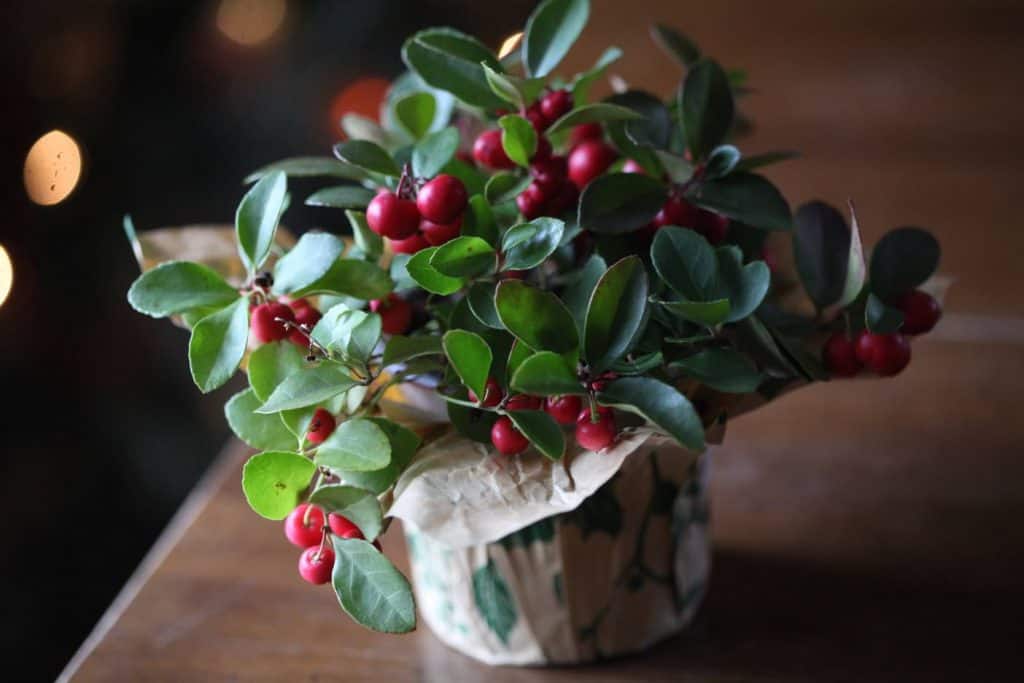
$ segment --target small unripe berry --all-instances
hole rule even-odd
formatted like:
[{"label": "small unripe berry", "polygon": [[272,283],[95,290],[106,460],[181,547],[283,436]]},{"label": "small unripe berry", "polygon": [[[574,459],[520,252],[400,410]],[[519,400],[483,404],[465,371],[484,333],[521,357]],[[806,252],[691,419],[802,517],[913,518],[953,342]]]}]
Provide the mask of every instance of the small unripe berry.
[{"label": "small unripe berry", "polygon": [[511,421],[509,417],[502,415],[493,425],[491,431],[491,441],[498,451],[504,455],[515,455],[520,453],[527,449],[529,445],[528,439],[519,432]]},{"label": "small unripe berry", "polygon": [[421,250],[430,246],[423,235],[418,232],[411,236],[401,240],[389,240],[389,244],[392,251],[397,254],[414,254]]},{"label": "small unripe berry", "polygon": [[570,133],[570,148],[573,148],[586,140],[599,140],[603,138],[603,130],[601,124],[594,122],[581,124],[574,126]]},{"label": "small unripe berry", "polygon": [[253,338],[259,343],[266,343],[283,339],[288,335],[288,330],[285,324],[276,319],[280,319],[294,323],[295,315],[291,308],[284,304],[273,302],[268,302],[259,305],[254,308],[251,315],[251,330]]},{"label": "small unripe berry", "polygon": [[291,543],[301,548],[307,548],[319,544],[322,539],[322,533],[325,522],[323,511],[318,507],[304,503],[297,506],[285,519],[284,530],[286,537]]},{"label": "small unripe berry", "polygon": [[582,402],[580,397],[575,395],[564,395],[548,397],[545,403],[545,411],[560,424],[567,425],[575,423],[578,416],[582,408]]},{"label": "small unripe berry", "polygon": [[823,361],[826,368],[833,377],[852,377],[858,374],[862,368],[862,363],[857,357],[855,342],[842,332],[837,332],[830,336],[823,347]]},{"label": "small unripe berry", "polygon": [[330,581],[335,559],[335,554],[331,548],[315,546],[306,549],[300,556],[298,564],[298,569],[301,577],[308,582],[315,585],[320,585]]},{"label": "small unripe berry", "polygon": [[892,376],[898,374],[909,364],[911,357],[911,350],[909,342],[903,334],[879,334],[871,333],[865,330],[858,337],[856,345],[856,356],[867,367],[880,376]]},{"label": "small unripe berry", "polygon": [[435,223],[425,219],[421,221],[420,228],[422,234],[426,242],[432,246],[440,246],[459,236],[461,231],[462,218],[460,217],[453,222],[446,224]]},{"label": "small unripe berry", "polygon": [[439,224],[449,224],[458,219],[466,207],[468,199],[467,191],[462,181],[455,177],[447,174],[439,174],[420,188],[417,195],[416,206],[421,216],[429,221]]},{"label": "small unripe berry", "polygon": [[936,299],[926,292],[919,290],[914,290],[900,297],[895,303],[895,307],[903,312],[904,320],[901,332],[912,335],[922,334],[931,331],[940,319],[942,314],[941,308]]},{"label": "small unripe berry", "polygon": [[333,432],[336,426],[335,418],[325,408],[318,408],[314,413],[306,434],[306,439],[311,443],[317,445],[323,443]]},{"label": "small unripe berry", "polygon": [[388,238],[399,240],[407,238],[415,234],[418,229],[420,218],[416,203],[411,200],[401,198],[390,192],[382,192],[375,196],[369,203],[366,213],[366,219],[369,226],[374,232]]},{"label": "small unripe berry", "polygon": [[594,179],[604,173],[615,160],[617,155],[614,149],[600,140],[587,140],[576,146],[571,152],[568,159],[568,175],[575,185],[581,190]]},{"label": "small unripe berry", "polygon": [[480,165],[497,170],[501,170],[514,168],[515,164],[507,155],[501,143],[501,131],[496,129],[485,131],[478,136],[473,145],[473,156]]},{"label": "small unripe berry", "polygon": [[355,538],[362,539],[364,536],[358,527],[345,517],[336,513],[330,513],[328,516],[328,524],[332,533],[341,538]]},{"label": "small unripe berry", "polygon": [[484,398],[482,402],[472,389],[469,390],[469,399],[474,402],[478,403],[484,407],[493,407],[498,405],[501,401],[503,397],[502,389],[496,380],[492,378],[488,378],[486,382]]},{"label": "small unripe berry", "polygon": [[588,409],[585,419],[577,420],[575,435],[577,443],[582,447],[588,450],[597,452],[609,446],[614,442],[617,432],[613,413],[609,410],[606,414],[599,411],[599,419],[596,423],[591,420]]},{"label": "small unripe berry", "polygon": [[505,405],[505,409],[509,411],[526,410],[539,410],[542,405],[542,399],[539,397],[519,394],[510,397]]},{"label": "small unripe berry", "polygon": [[369,310],[380,315],[382,320],[382,331],[387,334],[403,334],[408,331],[412,321],[412,309],[411,304],[392,292],[386,300],[371,300]]},{"label": "small unripe berry", "polygon": [[571,94],[565,90],[555,90],[544,96],[540,101],[540,109],[543,115],[549,122],[553,122],[560,118],[567,113],[573,108],[573,99]]}]

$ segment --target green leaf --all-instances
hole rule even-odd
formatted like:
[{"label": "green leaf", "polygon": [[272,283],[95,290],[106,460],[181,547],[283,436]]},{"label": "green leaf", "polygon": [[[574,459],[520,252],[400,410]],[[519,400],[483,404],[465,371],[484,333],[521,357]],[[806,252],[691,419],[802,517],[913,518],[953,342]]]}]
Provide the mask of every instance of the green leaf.
[{"label": "green leaf", "polygon": [[455,278],[471,277],[492,270],[495,266],[495,252],[489,243],[479,237],[461,236],[447,242],[438,248],[430,258],[429,265],[434,269],[444,275]]},{"label": "green leaf", "polygon": [[463,212],[462,235],[480,237],[493,246],[497,245],[499,237],[498,231],[493,212],[485,197],[477,193],[469,198],[467,209]]},{"label": "green leaf", "polygon": [[240,298],[233,304],[200,320],[192,330],[188,351],[191,374],[196,385],[203,393],[207,393],[223,385],[233,376],[245,353],[248,337],[249,324],[248,309],[249,303],[246,298]]},{"label": "green leaf", "polygon": [[366,140],[353,139],[336,144],[333,149],[335,156],[346,163],[370,172],[392,177],[398,177],[402,171],[389,153],[377,144]]},{"label": "green leaf", "polygon": [[301,494],[306,488],[316,469],[312,461],[294,452],[278,451],[268,451],[252,456],[244,465],[242,475],[242,487],[247,501],[252,509],[263,517],[274,520],[284,519],[297,505]]},{"label": "green leaf", "polygon": [[512,200],[526,189],[532,181],[531,175],[512,172],[502,171],[495,174],[487,181],[484,192],[485,200],[493,205]]},{"label": "green leaf", "polygon": [[321,279],[331,268],[346,248],[344,242],[336,236],[321,232],[308,232],[303,235],[289,252],[279,260],[275,266],[273,291],[278,294],[287,294],[307,287]]},{"label": "green leaf", "polygon": [[865,324],[868,330],[873,333],[888,334],[898,332],[904,321],[904,316],[901,310],[887,306],[879,297],[872,293],[868,297],[865,308]]},{"label": "green leaf", "polygon": [[563,237],[565,225],[563,221],[547,217],[541,217],[529,222],[512,226],[504,235],[502,241],[502,250],[504,254],[503,271],[512,270],[527,270],[537,267],[553,254],[560,244]]},{"label": "green leaf", "polygon": [[690,357],[671,363],[670,367],[681,370],[689,377],[697,380],[718,391],[733,393],[747,393],[755,391],[764,378],[750,358],[746,355],[733,349],[725,348],[707,348]]},{"label": "green leaf", "polygon": [[420,438],[412,431],[385,418],[373,417],[367,418],[382,430],[390,443],[391,451],[391,460],[385,468],[367,472],[344,471],[339,474],[347,484],[380,494],[392,486],[411,461],[421,442]]},{"label": "green leaf", "polygon": [[705,59],[696,63],[689,69],[680,94],[680,114],[688,148],[696,160],[704,159],[710,151],[723,142],[732,126],[735,112],[731,86],[723,69],[714,61]]},{"label": "green leaf", "polygon": [[356,246],[365,254],[366,261],[377,261],[383,253],[383,238],[369,227],[364,213],[359,211],[346,210],[346,216],[352,228]]},{"label": "green leaf", "polygon": [[472,577],[474,601],[477,608],[484,621],[495,635],[503,644],[507,645],[510,634],[517,621],[517,615],[515,603],[507,584],[501,576],[499,571],[493,560],[488,558],[487,563],[474,571]]},{"label": "green leaf", "polygon": [[448,331],[443,338],[443,349],[453,368],[463,383],[468,387],[480,398],[486,395],[486,383],[488,379],[493,359],[492,351],[485,340],[477,334],[464,330],[457,329]]},{"label": "green leaf", "polygon": [[664,203],[667,195],[666,187],[653,177],[635,173],[612,173],[597,177],[585,187],[580,198],[578,220],[581,227],[603,234],[619,234],[634,231],[652,220]]},{"label": "green leaf", "polygon": [[528,75],[535,77],[546,76],[561,62],[581,33],[589,17],[589,0],[544,0],[532,13],[527,22],[523,39],[522,50],[524,66]]},{"label": "green leaf", "polygon": [[592,372],[601,372],[626,354],[633,344],[644,320],[648,293],[648,282],[645,267],[639,257],[629,256],[615,263],[599,280],[591,296],[585,319],[583,341],[583,356],[591,367]]},{"label": "green leaf", "polygon": [[713,327],[722,323],[728,318],[731,309],[729,300],[724,298],[710,301],[690,301],[686,300],[676,301],[658,301],[658,303],[674,314],[688,321],[709,327]]},{"label": "green leaf", "polygon": [[741,153],[734,145],[720,145],[712,150],[705,165],[703,179],[708,180],[726,176],[735,169],[741,158]]},{"label": "green leaf", "polygon": [[697,205],[756,228],[771,230],[789,230],[793,226],[789,205],[775,186],[760,176],[750,173],[734,172],[725,177],[697,185],[686,192],[686,196]]},{"label": "green leaf", "polygon": [[356,180],[361,180],[365,176],[361,171],[330,157],[293,157],[278,161],[258,169],[244,179],[246,185],[278,172],[282,172],[289,177],[332,177]]},{"label": "green leaf", "polygon": [[235,222],[240,255],[249,272],[253,273],[261,266],[269,255],[279,221],[285,206],[287,187],[287,179],[284,172],[276,171],[261,178],[245,195],[237,208]]},{"label": "green leaf", "polygon": [[382,527],[382,513],[380,503],[374,494],[364,489],[346,485],[326,485],[318,488],[310,495],[309,502],[324,508],[325,512],[339,514],[357,526],[368,541],[372,541],[380,534]]},{"label": "green leaf", "polygon": [[694,451],[702,451],[704,447],[704,433],[700,419],[689,400],[675,388],[650,377],[627,377],[611,381],[598,396],[598,401],[604,405],[609,405],[638,414],[662,429],[684,446]]},{"label": "green leaf", "polygon": [[841,294],[834,307],[843,308],[855,301],[863,290],[867,275],[867,267],[865,262],[860,234],[854,206],[852,200],[847,200],[851,217],[850,233],[851,233],[846,270],[846,275]]},{"label": "green leaf", "polygon": [[499,73],[485,63],[481,63],[487,82],[494,94],[519,109],[524,109],[526,105],[524,96],[514,77]]},{"label": "green leaf", "polygon": [[887,232],[873,249],[870,266],[870,283],[872,291],[886,301],[914,289],[926,281],[937,269],[940,256],[940,248],[936,239],[928,232],[919,228],[905,227]]},{"label": "green leaf", "polygon": [[405,633],[414,630],[416,625],[415,604],[411,588],[407,580],[382,553],[366,540],[331,537],[336,558],[332,574],[332,584],[342,609],[359,624],[376,631],[388,633]]},{"label": "green leaf", "polygon": [[381,428],[372,421],[362,418],[353,418],[339,424],[327,439],[317,447],[315,457],[316,464],[327,468],[335,473],[344,471],[361,472],[378,470],[387,466],[391,459],[391,449],[389,440]]},{"label": "green leaf", "polygon": [[473,284],[467,295],[467,303],[474,316],[482,323],[488,327],[495,329],[505,329],[498,315],[494,300],[496,284],[487,282],[478,282]]},{"label": "green leaf", "polygon": [[306,365],[303,353],[291,342],[286,340],[279,342],[268,343],[259,347],[250,355],[248,363],[248,372],[250,385],[256,397],[262,402],[266,402],[275,389],[289,376],[304,369]]},{"label": "green leaf", "polygon": [[136,311],[155,318],[159,318],[181,313],[199,307],[221,307],[239,298],[238,291],[224,281],[220,275],[205,265],[184,261],[172,261],[163,263],[141,274],[132,285],[128,293],[128,301]]},{"label": "green leaf", "polygon": [[252,448],[260,450],[286,450],[295,446],[296,440],[277,415],[262,415],[254,412],[261,404],[252,389],[247,389],[232,397],[225,406],[225,416],[234,434]]},{"label": "green leaf", "polygon": [[412,155],[412,164],[413,172],[417,177],[432,178],[438,174],[454,157],[457,151],[459,143],[459,134],[457,129],[453,127],[448,127],[426,136],[414,147]]},{"label": "green leaf", "polygon": [[586,314],[591,295],[601,277],[607,270],[607,266],[603,258],[596,254],[592,254],[584,265],[573,277],[563,292],[562,298],[577,324],[578,328],[582,334]]},{"label": "green leaf", "polygon": [[461,289],[465,283],[463,279],[449,276],[442,273],[431,265],[431,260],[439,247],[430,247],[421,250],[412,256],[406,264],[406,269],[410,277],[424,289],[430,292],[444,296],[451,294]]},{"label": "green leaf", "polygon": [[591,69],[576,76],[571,86],[571,90],[574,103],[579,106],[587,102],[590,89],[595,82],[603,76],[609,65],[620,59],[623,53],[621,49],[614,45],[605,49]]},{"label": "green leaf", "polygon": [[625,121],[643,118],[643,115],[629,108],[614,104],[604,102],[600,102],[577,107],[556,120],[546,131],[547,136],[553,135],[585,123],[603,123],[611,121]]},{"label": "green leaf", "polygon": [[495,297],[499,318],[506,329],[533,349],[566,353],[578,349],[579,341],[572,317],[565,305],[553,293],[536,289],[516,280],[505,280],[498,285]]},{"label": "green leaf", "polygon": [[797,269],[806,291],[819,310],[837,302],[844,292],[853,236],[843,217],[836,209],[820,201],[814,201],[800,206],[794,217],[793,246]]},{"label": "green leaf", "polygon": [[568,394],[584,394],[585,392],[580,381],[573,370],[568,365],[563,357],[549,351],[542,351],[528,357],[519,364],[512,376],[510,385],[513,390],[529,395],[544,396],[552,396]]},{"label": "green leaf", "polygon": [[552,460],[560,460],[565,453],[565,440],[563,430],[552,417],[542,410],[516,410],[506,413],[514,425],[543,455]]},{"label": "green leaf", "polygon": [[771,275],[767,264],[763,261],[756,261],[743,265],[742,260],[742,253],[737,246],[719,247],[716,251],[718,263],[718,291],[721,296],[728,299],[730,304],[730,311],[724,322],[735,322],[752,314],[761,304],[768,292]]},{"label": "green leaf", "polygon": [[408,361],[420,357],[430,355],[444,355],[440,337],[430,334],[413,336],[392,335],[385,347],[382,359],[382,366],[387,366]]},{"label": "green leaf", "polygon": [[497,121],[502,130],[502,145],[509,158],[520,166],[528,167],[531,159],[537,149],[537,134],[531,123],[521,116],[510,114],[502,117]]},{"label": "green leaf", "polygon": [[427,92],[414,92],[396,101],[393,111],[398,122],[415,140],[419,140],[429,131],[434,120],[436,109],[436,102],[434,96]]},{"label": "green leaf", "polygon": [[[387,130],[374,120],[355,113],[350,112],[343,115],[340,119],[339,124],[346,137],[350,139],[362,139],[370,141],[386,148],[396,147],[400,142],[399,136],[391,131],[397,129],[398,125],[393,123],[393,119],[388,122],[391,130]],[[347,164],[343,164],[346,168],[363,177],[368,176],[362,170]]]},{"label": "green leaf", "polygon": [[318,366],[305,369],[291,374],[273,391],[267,400],[256,412],[260,414],[271,414],[290,409],[301,408],[319,403],[346,391],[357,383],[344,368],[334,363],[326,362]]},{"label": "green leaf", "polygon": [[404,63],[426,83],[441,90],[449,92],[467,104],[478,107],[493,109],[504,106],[504,101],[492,92],[480,63],[484,62],[497,72],[503,71],[494,54],[476,39],[450,28],[433,28],[416,33],[404,43],[402,50],[402,56]]},{"label": "green leaf", "polygon": [[750,171],[768,165],[787,160],[794,159],[799,157],[799,153],[794,151],[777,151],[756,155],[748,156],[741,159],[733,170],[738,171]]},{"label": "green leaf", "polygon": [[717,299],[716,290],[718,275],[718,261],[715,251],[703,236],[691,230],[679,227],[667,226],[658,230],[652,243],[651,258],[654,269],[662,280],[677,293],[689,301],[705,301]]},{"label": "green leaf", "polygon": [[346,304],[342,303],[334,306],[326,312],[313,329],[311,335],[316,342],[330,350],[341,354],[348,359],[360,362],[365,362],[377,345],[382,333],[382,322],[379,314],[353,309]]},{"label": "green leaf", "polygon": [[375,264],[363,260],[342,258],[333,262],[327,272],[316,281],[291,293],[292,298],[297,298],[320,294],[347,296],[362,300],[383,299],[392,291],[394,284],[388,273]]},{"label": "green leaf", "polygon": [[321,189],[309,196],[305,201],[305,205],[324,207],[350,209],[365,209],[374,196],[372,191],[364,187],[352,185],[340,185]]},{"label": "green leaf", "polygon": [[651,37],[658,46],[681,65],[685,67],[689,67],[700,59],[701,54],[697,45],[685,35],[669,27],[659,24],[653,24],[650,28]]}]

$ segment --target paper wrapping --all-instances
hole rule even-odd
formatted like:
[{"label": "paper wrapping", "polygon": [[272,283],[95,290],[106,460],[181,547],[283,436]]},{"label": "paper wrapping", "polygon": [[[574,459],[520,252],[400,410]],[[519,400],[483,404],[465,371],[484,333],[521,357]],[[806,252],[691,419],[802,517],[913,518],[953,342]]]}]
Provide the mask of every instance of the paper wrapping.
[{"label": "paper wrapping", "polygon": [[[417,516],[407,509],[403,514],[420,616],[444,643],[485,663],[499,665],[533,665],[582,662],[641,650],[678,632],[691,621],[703,597],[710,569],[707,486],[710,467],[709,454],[698,457],[666,438],[644,430],[626,437],[619,453],[591,454],[595,459],[621,459],[622,466],[594,489],[594,493],[576,498],[552,492],[549,505],[564,508],[488,543],[465,543],[470,534],[480,532],[491,538],[498,527],[486,521],[476,526],[459,515],[452,526],[441,523],[437,508]],[[482,456],[466,441],[437,442],[438,447],[466,450],[479,460]],[[515,468],[501,476],[514,481],[519,475]],[[514,489],[504,488],[512,503],[518,505]],[[429,530],[417,528],[411,520],[420,518]],[[446,542],[448,530],[459,544]],[[421,491],[415,498],[423,503],[426,497]],[[588,487],[605,475],[591,478]],[[594,462],[585,467],[600,470]]]}]

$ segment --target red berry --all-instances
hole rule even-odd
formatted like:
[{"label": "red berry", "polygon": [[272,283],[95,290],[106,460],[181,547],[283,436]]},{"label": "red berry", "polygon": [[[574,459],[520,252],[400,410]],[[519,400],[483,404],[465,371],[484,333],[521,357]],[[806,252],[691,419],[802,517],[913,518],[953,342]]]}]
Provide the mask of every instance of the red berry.
[{"label": "red berry", "polygon": [[304,503],[297,506],[285,519],[284,529],[287,539],[293,544],[301,548],[306,548],[317,545],[322,541],[322,531],[325,524],[323,511],[318,507]]},{"label": "red berry", "polygon": [[420,217],[416,203],[408,199],[403,199],[390,192],[381,192],[369,204],[366,211],[366,219],[369,226],[376,233],[389,238],[399,240],[410,237],[418,231]]},{"label": "red berry", "polygon": [[697,220],[696,230],[706,238],[710,244],[715,245],[719,244],[724,240],[728,233],[729,229],[729,219],[724,216],[705,210],[700,210]]},{"label": "red berry", "polygon": [[306,549],[300,556],[298,565],[299,573],[304,580],[315,585],[320,585],[326,583],[330,580],[335,560],[334,550],[326,547],[322,548],[315,546]]},{"label": "red berry", "polygon": [[480,165],[496,170],[511,169],[516,165],[506,154],[501,142],[501,130],[494,129],[485,131],[478,136],[473,145],[473,156]]},{"label": "red berry", "polygon": [[573,424],[581,411],[582,403],[580,396],[570,395],[548,397],[546,400],[544,410],[560,424],[564,425]]},{"label": "red berry", "polygon": [[382,331],[387,334],[403,334],[409,329],[412,319],[412,308],[410,304],[396,294],[391,293],[386,300],[374,300],[369,303],[371,311],[379,314],[382,319]]},{"label": "red berry", "polygon": [[699,222],[700,210],[676,195],[671,195],[653,219],[653,224],[659,228],[668,225],[672,225],[687,228],[696,228]]},{"label": "red berry", "polygon": [[550,142],[545,135],[538,136],[536,151],[530,159],[531,162],[541,161],[550,158],[552,151],[552,147]]},{"label": "red berry", "polygon": [[577,125],[573,128],[570,134],[570,148],[574,148],[585,140],[590,140],[594,139],[599,140],[603,138],[603,129],[599,123],[586,123]]},{"label": "red berry", "polygon": [[898,374],[909,364],[911,356],[911,349],[907,338],[901,334],[874,334],[865,330],[858,337],[856,347],[856,356],[865,366],[882,376],[892,376]]},{"label": "red berry", "polygon": [[535,183],[531,183],[523,192],[516,197],[516,203],[517,207],[526,220],[532,220],[543,215],[545,202],[544,195],[544,191]]},{"label": "red berry", "polygon": [[562,185],[558,193],[548,202],[547,211],[550,215],[556,216],[560,215],[571,208],[575,207],[579,197],[579,191],[573,183],[566,181]]},{"label": "red berry", "polygon": [[571,152],[568,159],[568,175],[578,189],[582,189],[595,178],[603,174],[614,161],[617,155],[614,149],[600,140],[587,140],[576,146]]},{"label": "red berry", "polygon": [[587,413],[586,418],[577,421],[575,436],[577,443],[582,447],[591,451],[600,451],[614,442],[617,431],[614,416],[611,411],[604,413],[598,410],[599,420],[595,423],[590,418],[589,411],[584,411]]},{"label": "red berry", "polygon": [[279,302],[288,305],[296,314],[305,309],[313,308],[308,299],[303,298],[295,299],[293,300],[287,297],[280,297]]},{"label": "red berry", "polygon": [[266,343],[283,339],[288,335],[288,330],[285,324],[276,319],[280,319],[294,323],[295,315],[291,308],[283,304],[274,302],[268,302],[259,305],[254,308],[251,315],[251,329],[253,337],[258,343]]},{"label": "red berry", "polygon": [[538,102],[536,102],[526,109],[525,118],[530,122],[537,133],[541,133],[554,121],[548,119],[544,114]]},{"label": "red berry", "polygon": [[646,170],[639,163],[632,159],[627,159],[622,168],[622,172],[627,173],[631,173],[646,174]]},{"label": "red berry", "polygon": [[527,410],[540,410],[542,406],[542,399],[539,397],[519,394],[510,397],[505,406],[506,410],[510,411]]},{"label": "red berry", "polygon": [[573,99],[571,94],[565,90],[556,90],[549,93],[540,100],[540,109],[543,114],[549,121],[553,122],[569,112],[573,107]]},{"label": "red berry", "polygon": [[439,246],[459,236],[461,231],[462,218],[459,217],[451,223],[445,224],[435,223],[425,219],[420,224],[420,229],[424,239],[430,246]]},{"label": "red berry", "polygon": [[544,193],[544,199],[548,199],[559,192],[566,179],[568,171],[567,159],[562,156],[554,156],[532,162],[530,166],[530,172],[533,178],[533,183]]},{"label": "red berry", "polygon": [[491,431],[491,441],[498,451],[504,455],[515,455],[524,451],[529,446],[529,442],[515,427],[508,416],[502,415],[493,425]]},{"label": "red berry", "polygon": [[307,333],[305,334],[300,330],[293,328],[289,331],[288,336],[289,340],[297,346],[303,349],[308,349],[309,345],[308,332],[311,332],[322,316],[320,312],[307,303],[305,299],[298,300],[306,304],[302,307],[296,308],[297,301],[289,304],[295,313],[295,323],[306,326]]},{"label": "red berry", "polygon": [[332,532],[341,538],[356,538],[360,539],[365,538],[359,528],[344,516],[332,512],[328,516],[328,524]]},{"label": "red berry", "polygon": [[421,250],[430,246],[422,234],[418,232],[411,236],[401,240],[389,240],[390,249],[395,253],[408,254],[413,254]]},{"label": "red berry", "polygon": [[904,295],[895,302],[895,306],[904,313],[902,331],[906,334],[914,335],[926,333],[933,329],[941,317],[942,311],[936,299],[926,292],[919,290],[914,290]]},{"label": "red berry", "polygon": [[496,380],[492,378],[488,378],[486,383],[484,399],[482,403],[472,389],[469,390],[469,399],[474,402],[479,403],[484,407],[493,407],[498,405],[501,401],[503,397],[502,389]]},{"label": "red berry", "polygon": [[458,219],[466,207],[468,199],[467,191],[462,181],[455,177],[447,174],[439,174],[420,188],[417,195],[416,206],[422,217],[432,222],[440,224],[449,224]]},{"label": "red berry", "polygon": [[457,159],[470,166],[475,166],[476,164],[473,154],[463,149],[461,149],[456,152],[455,156]]},{"label": "red berry", "polygon": [[826,369],[835,377],[852,377],[859,373],[862,368],[862,363],[857,357],[855,342],[844,333],[838,332],[830,336],[823,347],[823,359]]},{"label": "red berry", "polygon": [[325,408],[318,408],[314,413],[306,434],[306,439],[313,444],[319,444],[326,440],[333,432],[336,426],[335,418]]}]

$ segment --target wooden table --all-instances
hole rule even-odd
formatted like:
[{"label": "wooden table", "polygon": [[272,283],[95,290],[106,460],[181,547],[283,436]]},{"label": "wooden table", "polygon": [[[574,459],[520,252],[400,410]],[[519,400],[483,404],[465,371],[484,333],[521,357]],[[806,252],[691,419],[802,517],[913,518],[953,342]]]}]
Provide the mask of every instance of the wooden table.
[{"label": "wooden table", "polygon": [[[817,196],[840,205],[849,195],[857,201],[862,229],[869,243],[893,225],[915,223],[932,227],[946,246],[942,270],[957,277],[940,330],[915,344],[912,366],[897,380],[841,382],[803,390],[734,423],[716,456],[713,489],[716,556],[711,593],[696,627],[647,654],[580,669],[489,669],[446,649],[425,628],[405,637],[387,637],[363,631],[341,614],[329,588],[309,588],[294,573],[295,554],[276,525],[260,521],[244,504],[237,481],[243,450],[231,447],[194,493],[66,671],[76,680],[410,680],[446,681],[650,680],[727,681],[1020,680],[1017,627],[1024,607],[1020,577],[1024,568],[1024,429],[1017,385],[1024,376],[1024,300],[1018,260],[1024,251],[1020,217],[1024,108],[1017,70],[1024,61],[1024,9],[1019,3],[935,2],[672,3],[668,2],[596,2],[593,23],[573,58],[573,66],[585,65],[610,41],[624,47],[628,57],[614,70],[628,80],[668,92],[679,75],[646,41],[646,22],[656,17],[682,26],[729,66],[747,65],[758,93],[748,104],[760,127],[746,149],[798,148],[807,156],[771,172],[795,204]],[[384,549],[405,565],[399,534],[391,532]]]}]

